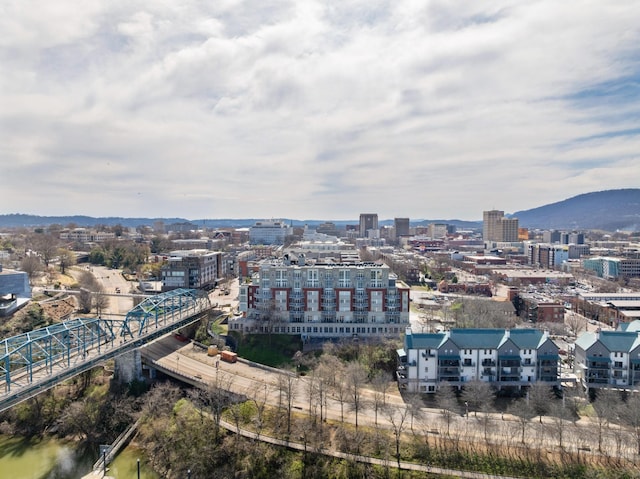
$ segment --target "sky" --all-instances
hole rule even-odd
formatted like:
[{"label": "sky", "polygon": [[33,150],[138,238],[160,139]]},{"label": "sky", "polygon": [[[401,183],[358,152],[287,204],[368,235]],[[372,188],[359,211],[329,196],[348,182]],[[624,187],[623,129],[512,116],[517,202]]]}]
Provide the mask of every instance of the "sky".
[{"label": "sky", "polygon": [[139,0],[9,0],[0,3],[0,214],[120,216],[124,217],[357,219],[360,213],[376,213],[382,218],[481,220],[483,210],[499,209],[511,214],[588,192],[640,186],[640,3],[636,0],[505,1],[305,0]]}]

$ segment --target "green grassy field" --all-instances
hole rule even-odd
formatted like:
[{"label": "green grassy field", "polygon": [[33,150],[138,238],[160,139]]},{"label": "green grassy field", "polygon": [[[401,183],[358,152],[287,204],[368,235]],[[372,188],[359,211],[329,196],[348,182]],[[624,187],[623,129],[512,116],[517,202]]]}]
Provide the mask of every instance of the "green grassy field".
[{"label": "green grassy field", "polygon": [[274,334],[269,338],[267,334],[245,335],[241,335],[232,332],[231,334],[236,338],[238,346],[238,355],[243,358],[263,364],[274,367],[292,363],[292,358],[296,352],[302,350],[302,344],[299,335],[279,335]]}]

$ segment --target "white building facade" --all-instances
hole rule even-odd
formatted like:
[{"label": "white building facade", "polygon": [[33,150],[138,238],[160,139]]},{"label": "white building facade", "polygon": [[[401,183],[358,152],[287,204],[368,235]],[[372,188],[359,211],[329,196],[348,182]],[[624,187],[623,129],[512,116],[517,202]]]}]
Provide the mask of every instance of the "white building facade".
[{"label": "white building facade", "polygon": [[482,381],[492,383],[498,390],[507,387],[521,388],[540,381],[553,386],[559,385],[559,349],[546,332],[530,329],[505,330],[501,329],[456,329],[439,333],[414,333],[408,328],[405,335],[405,348],[398,351],[399,365],[397,375],[400,388],[409,392],[420,393],[435,393],[442,384],[459,387],[471,381]]},{"label": "white building facade", "polygon": [[276,220],[271,220],[267,221],[259,221],[249,228],[249,240],[250,244],[260,244],[264,245],[281,244],[285,244],[285,238],[293,234],[293,228],[282,221]]}]

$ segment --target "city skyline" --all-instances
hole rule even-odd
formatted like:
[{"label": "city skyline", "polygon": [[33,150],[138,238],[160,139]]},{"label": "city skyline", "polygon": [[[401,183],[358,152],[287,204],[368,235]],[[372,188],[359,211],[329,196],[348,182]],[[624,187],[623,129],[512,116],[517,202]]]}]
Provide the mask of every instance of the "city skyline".
[{"label": "city skyline", "polygon": [[348,1],[329,6],[313,1],[274,1],[252,5],[231,1],[208,5],[188,0],[177,5],[143,1],[120,3],[89,1],[82,3],[63,1],[35,6],[30,2],[11,3],[0,20],[0,66],[1,214],[20,213],[50,216],[225,218],[280,218],[353,220],[362,212],[376,212],[381,220],[401,217],[479,221],[484,210],[499,209],[509,214],[594,191],[638,187],[638,178],[640,69],[640,11],[633,1],[557,3],[496,1],[479,3]]}]

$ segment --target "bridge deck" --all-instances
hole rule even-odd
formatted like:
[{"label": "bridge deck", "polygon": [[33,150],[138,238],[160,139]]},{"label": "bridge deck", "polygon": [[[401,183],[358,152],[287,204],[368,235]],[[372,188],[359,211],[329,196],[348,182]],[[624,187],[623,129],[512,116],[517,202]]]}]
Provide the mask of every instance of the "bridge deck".
[{"label": "bridge deck", "polygon": [[206,293],[195,290],[179,289],[148,298],[132,309],[124,319],[82,318],[71,320],[2,340],[0,344],[0,412],[99,364],[151,341],[173,330],[195,321],[202,314],[210,310],[212,306]]}]

